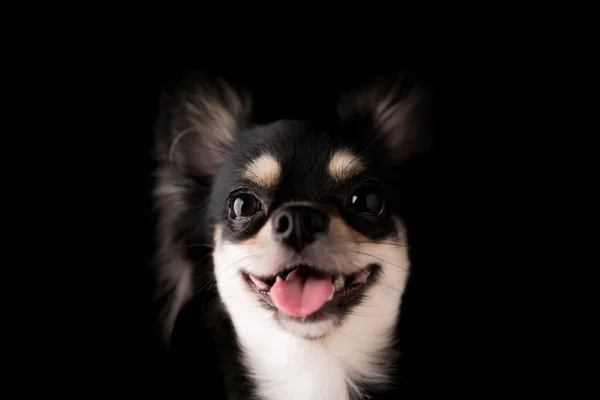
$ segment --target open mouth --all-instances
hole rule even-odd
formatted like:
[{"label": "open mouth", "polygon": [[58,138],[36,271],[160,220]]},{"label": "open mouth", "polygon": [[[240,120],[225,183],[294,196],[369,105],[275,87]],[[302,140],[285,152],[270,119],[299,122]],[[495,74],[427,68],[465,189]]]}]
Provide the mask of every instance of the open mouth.
[{"label": "open mouth", "polygon": [[304,265],[298,265],[287,269],[274,276],[268,277],[257,277],[247,273],[243,273],[247,281],[267,303],[288,315],[294,317],[306,318],[322,309],[327,305],[338,305],[347,303],[364,291],[365,287],[373,280],[376,265],[370,265],[355,273],[348,275],[333,275],[325,273],[312,266]]}]

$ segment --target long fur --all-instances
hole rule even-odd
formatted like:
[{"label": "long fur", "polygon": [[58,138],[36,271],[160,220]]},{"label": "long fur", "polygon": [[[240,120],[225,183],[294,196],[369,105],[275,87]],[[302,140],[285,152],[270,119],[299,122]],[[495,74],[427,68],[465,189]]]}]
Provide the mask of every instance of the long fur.
[{"label": "long fur", "polygon": [[[221,305],[235,332],[233,338],[239,341],[241,352],[239,358],[253,384],[252,394],[261,399],[361,399],[371,392],[381,392],[393,385],[394,365],[397,355],[394,329],[398,322],[399,312],[410,266],[406,233],[400,218],[395,219],[394,245],[371,247],[372,260],[385,260],[379,283],[370,289],[361,303],[345,318],[344,323],[322,339],[309,341],[282,329],[244,286],[238,275],[239,268],[261,262],[261,256],[246,257],[233,268],[220,268],[245,250],[221,235],[223,228],[207,210],[210,194],[214,189],[214,178],[224,163],[233,162],[228,156],[235,148],[238,131],[251,127],[249,120],[251,108],[248,96],[235,90],[222,80],[212,85],[197,84],[190,90],[165,97],[157,128],[156,147],[157,170],[154,197],[159,220],[158,229],[159,246],[156,255],[159,296],[165,302],[161,319],[164,337],[168,342],[180,310],[202,286],[216,283]],[[400,99],[395,97],[400,86],[379,84],[345,97],[339,106],[340,120],[346,123],[372,127],[388,155],[386,159],[390,166],[397,166],[409,159],[422,143],[415,133],[415,119],[410,116],[422,100],[422,95],[414,90]],[[204,275],[206,279],[198,281],[198,275]]]},{"label": "long fur", "polygon": [[[161,100],[160,116],[156,126],[156,138],[155,155],[158,165],[155,175],[156,179],[155,189],[153,193],[155,206],[158,214],[158,240],[159,246],[156,255],[158,289],[157,298],[165,302],[161,315],[161,323],[164,340],[168,343],[178,314],[183,305],[192,297],[195,266],[188,255],[184,239],[190,232],[185,222],[188,210],[197,207],[201,208],[203,204],[194,204],[189,197],[192,190],[203,190],[207,197],[211,178],[222,159],[224,147],[230,143],[239,123],[247,119],[251,111],[251,101],[247,93],[240,94],[224,81],[220,80],[215,84],[208,84],[200,79],[195,79],[191,89],[180,89],[174,94],[165,94]],[[195,153],[180,150],[184,149],[198,149]]]}]

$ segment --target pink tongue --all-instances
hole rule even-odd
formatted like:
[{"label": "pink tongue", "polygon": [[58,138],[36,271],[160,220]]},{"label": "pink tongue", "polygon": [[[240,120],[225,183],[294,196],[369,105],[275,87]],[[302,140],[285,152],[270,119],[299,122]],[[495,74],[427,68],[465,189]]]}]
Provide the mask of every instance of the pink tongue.
[{"label": "pink tongue", "polygon": [[310,275],[304,277],[297,268],[289,274],[285,281],[276,282],[270,289],[270,295],[275,305],[278,309],[296,317],[302,317],[307,316],[317,311],[325,304],[332,293],[333,289],[331,277],[325,275],[321,276]]}]

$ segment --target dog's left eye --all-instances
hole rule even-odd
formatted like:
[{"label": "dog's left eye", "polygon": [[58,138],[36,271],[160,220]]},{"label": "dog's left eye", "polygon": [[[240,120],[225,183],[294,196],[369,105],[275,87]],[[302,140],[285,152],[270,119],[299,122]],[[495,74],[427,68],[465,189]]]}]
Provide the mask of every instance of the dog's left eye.
[{"label": "dog's left eye", "polygon": [[245,193],[236,195],[230,202],[229,209],[229,214],[231,218],[248,217],[253,215],[260,210],[261,204],[259,200],[255,196]]},{"label": "dog's left eye", "polygon": [[383,212],[385,205],[383,197],[379,191],[375,188],[367,187],[368,188],[363,188],[356,191],[350,196],[349,201],[351,207],[357,211],[360,212],[372,215],[379,215]]}]

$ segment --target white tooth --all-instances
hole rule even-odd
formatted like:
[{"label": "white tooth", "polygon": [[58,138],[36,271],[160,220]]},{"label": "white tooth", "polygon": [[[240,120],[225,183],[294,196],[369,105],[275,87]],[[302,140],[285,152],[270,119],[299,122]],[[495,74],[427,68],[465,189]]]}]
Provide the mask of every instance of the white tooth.
[{"label": "white tooth", "polygon": [[334,291],[338,291],[344,288],[345,285],[344,284],[345,280],[343,276],[340,275],[336,277],[336,278],[334,281]]},{"label": "white tooth", "polygon": [[275,282],[277,283],[282,281],[284,280],[280,277],[282,276],[277,275],[279,276],[276,276],[276,280]]},{"label": "white tooth", "polygon": [[335,290],[336,289],[332,287],[332,290],[327,300],[328,301],[332,300],[334,296]]}]

